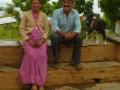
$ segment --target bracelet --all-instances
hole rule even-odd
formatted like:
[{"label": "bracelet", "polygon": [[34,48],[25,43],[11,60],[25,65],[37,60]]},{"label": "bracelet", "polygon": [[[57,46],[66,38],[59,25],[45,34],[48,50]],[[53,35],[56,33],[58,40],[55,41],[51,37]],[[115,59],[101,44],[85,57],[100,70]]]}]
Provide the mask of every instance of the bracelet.
[{"label": "bracelet", "polygon": [[45,38],[41,38],[44,40],[43,43],[45,42],[46,39]]},{"label": "bracelet", "polygon": [[44,38],[39,39],[37,40],[43,40],[42,43],[44,43],[46,39]]}]

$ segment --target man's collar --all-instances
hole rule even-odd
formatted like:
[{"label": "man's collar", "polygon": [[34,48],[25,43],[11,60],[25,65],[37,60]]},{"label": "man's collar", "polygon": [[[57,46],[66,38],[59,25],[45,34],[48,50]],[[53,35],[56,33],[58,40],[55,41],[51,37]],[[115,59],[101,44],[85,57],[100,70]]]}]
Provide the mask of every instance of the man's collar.
[{"label": "man's collar", "polygon": [[[60,13],[64,13],[63,8],[61,8],[60,11]],[[72,13],[73,15],[74,11],[73,8],[70,13]]]}]

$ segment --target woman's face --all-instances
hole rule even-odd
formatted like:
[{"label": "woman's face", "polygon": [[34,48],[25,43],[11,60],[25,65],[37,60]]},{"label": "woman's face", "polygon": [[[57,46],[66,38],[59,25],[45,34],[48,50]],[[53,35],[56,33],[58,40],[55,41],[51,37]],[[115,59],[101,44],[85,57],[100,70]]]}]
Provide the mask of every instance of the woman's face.
[{"label": "woman's face", "polygon": [[40,11],[39,10],[41,6],[41,5],[39,0],[32,0],[32,10],[36,11]]}]

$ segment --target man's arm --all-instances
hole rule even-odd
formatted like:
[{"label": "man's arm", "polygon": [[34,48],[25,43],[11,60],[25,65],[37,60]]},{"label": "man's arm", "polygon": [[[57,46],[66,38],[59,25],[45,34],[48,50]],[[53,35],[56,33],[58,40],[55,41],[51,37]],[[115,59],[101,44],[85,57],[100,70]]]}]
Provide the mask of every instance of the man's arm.
[{"label": "man's arm", "polygon": [[74,32],[78,33],[78,35],[81,31],[81,27],[79,14],[76,10],[75,15],[75,25]]},{"label": "man's arm", "polygon": [[73,31],[67,33],[70,39],[72,39],[76,37],[81,31],[80,19],[79,14],[76,10],[75,12],[75,16],[74,14],[75,21],[74,22],[75,28],[74,26]]},{"label": "man's arm", "polygon": [[57,10],[55,11],[53,12],[55,13],[53,13],[51,21],[52,21],[52,33],[57,33],[55,32],[60,31],[60,28],[58,26],[58,14]]}]

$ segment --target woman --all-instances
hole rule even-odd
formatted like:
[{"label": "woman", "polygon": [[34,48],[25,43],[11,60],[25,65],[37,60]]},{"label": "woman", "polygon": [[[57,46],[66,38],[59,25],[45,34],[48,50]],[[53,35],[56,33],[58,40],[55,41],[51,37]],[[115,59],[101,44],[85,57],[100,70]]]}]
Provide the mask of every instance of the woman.
[{"label": "woman", "polygon": [[20,34],[23,40],[24,55],[23,60],[19,71],[20,77],[20,81],[21,79],[22,84],[27,85],[32,85],[32,86],[31,90],[41,90],[45,89],[43,88],[44,86],[47,74],[47,47],[46,40],[48,36],[49,24],[47,17],[43,12],[39,11],[39,10],[41,6],[41,1],[39,0],[32,0],[32,10],[26,11],[23,16],[21,21],[20,28]]}]

